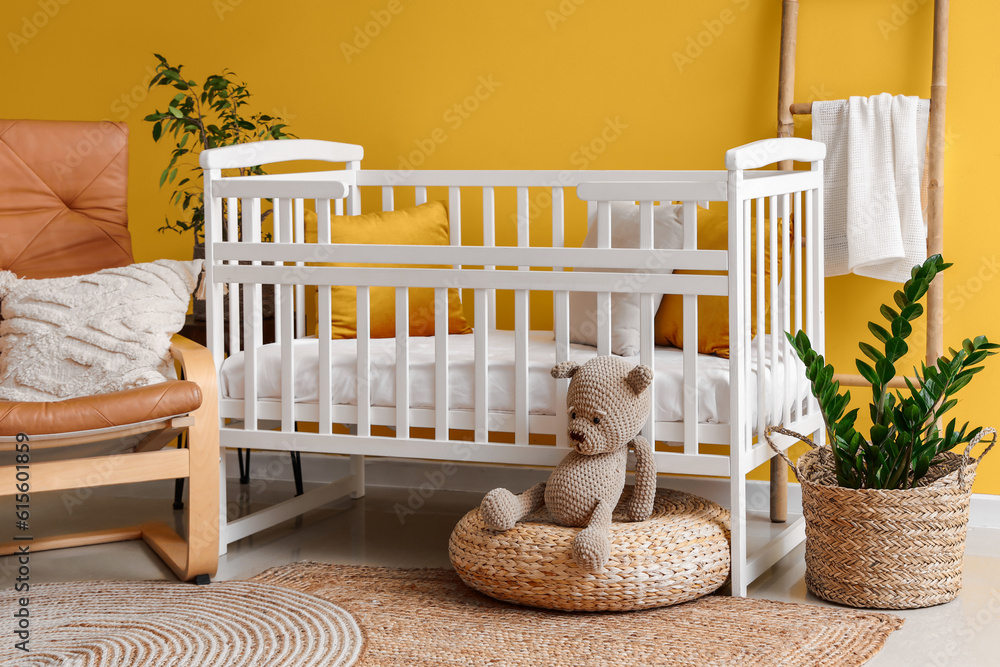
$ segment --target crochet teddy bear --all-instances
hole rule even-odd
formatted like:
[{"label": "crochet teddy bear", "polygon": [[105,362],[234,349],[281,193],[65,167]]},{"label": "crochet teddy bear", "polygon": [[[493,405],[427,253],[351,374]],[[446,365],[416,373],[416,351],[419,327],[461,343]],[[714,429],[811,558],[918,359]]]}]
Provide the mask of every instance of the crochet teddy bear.
[{"label": "crochet teddy bear", "polygon": [[551,474],[547,482],[538,484],[517,496],[504,488],[492,489],[481,503],[480,512],[488,528],[503,531],[510,529],[521,519],[545,505],[555,521],[561,525],[583,528],[572,541],[572,554],[578,565],[590,572],[601,572],[610,556],[612,513],[620,498],[625,484],[628,447],[632,447],[636,455],[636,479],[634,491],[626,507],[629,521],[647,520],[651,514],[656,488],[656,473],[652,446],[639,434],[651,410],[649,386],[654,372],[646,365],[635,366],[618,356],[598,356],[581,365],[572,361],[560,363],[550,371],[554,378],[571,378],[567,395],[567,405],[570,418],[569,433],[572,449]]}]

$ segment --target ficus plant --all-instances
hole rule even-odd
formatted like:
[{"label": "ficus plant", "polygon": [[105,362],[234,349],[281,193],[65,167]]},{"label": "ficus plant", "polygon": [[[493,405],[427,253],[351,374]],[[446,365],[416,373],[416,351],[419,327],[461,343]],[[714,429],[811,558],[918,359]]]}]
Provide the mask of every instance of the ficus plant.
[{"label": "ficus plant", "polygon": [[[164,110],[147,115],[144,120],[153,123],[152,135],[155,142],[170,136],[175,144],[168,163],[160,174],[159,187],[174,186],[169,201],[181,211],[181,217],[172,219],[168,216],[159,231],[194,232],[197,243],[204,239],[204,200],[199,155],[202,150],[260,140],[290,138],[296,136],[286,131],[287,125],[278,115],[250,111],[248,107],[251,95],[245,82],[239,81],[235,73],[225,68],[222,73],[208,76],[202,84],[183,75],[183,65],[171,66],[162,55],[154,54],[159,62],[148,87],[170,87],[177,91]],[[239,170],[239,175],[263,174],[264,170],[259,166]]]},{"label": "ficus plant", "polygon": [[960,350],[951,349],[933,365],[914,368],[914,378],[905,378],[906,390],[889,391],[888,383],[897,375],[896,365],[908,351],[906,340],[912,332],[912,323],[925,312],[920,303],[935,276],[949,267],[938,254],[912,269],[910,279],[894,295],[894,307],[882,304],[880,311],[888,326],[870,321],[868,327],[881,347],[865,342],[858,344],[864,357],[856,360],[857,369],[871,385],[872,394],[870,410],[872,424],[867,438],[855,429],[859,408],[847,411],[851,398],[850,391],[840,392],[840,383],[834,380],[834,369],[811,346],[808,336],[803,332],[786,336],[806,368],[806,375],[819,404],[834,457],[838,486],[856,489],[902,489],[915,487],[939,454],[969,442],[981,431],[981,426],[970,430],[968,422],[958,428],[954,418],[941,430],[939,426],[943,416],[957,404],[956,393],[967,385],[998,346],[983,336],[964,340]]}]

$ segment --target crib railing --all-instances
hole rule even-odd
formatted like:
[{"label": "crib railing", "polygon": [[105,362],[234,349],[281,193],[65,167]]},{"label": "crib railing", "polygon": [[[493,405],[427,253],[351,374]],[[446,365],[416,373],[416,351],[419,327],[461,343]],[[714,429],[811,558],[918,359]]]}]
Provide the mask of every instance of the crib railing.
[{"label": "crib railing", "polygon": [[[550,299],[555,362],[570,358],[569,294],[596,292],[597,353],[611,353],[612,293],[638,294],[640,317],[639,362],[653,365],[656,298],[663,293],[683,296],[683,420],[663,423],[651,416],[642,433],[657,445],[657,468],[663,472],[731,477],[733,517],[746,515],[745,475],[772,456],[765,444],[753,440],[769,424],[768,406],[782,406],[775,419],[801,432],[816,432],[823,426],[815,400],[807,399],[801,368],[782,332],[806,329],[818,350],[823,351],[822,145],[795,138],[754,143],[727,153],[727,171],[421,171],[361,170],[361,147],[323,142],[281,141],[203,152],[207,204],[206,245],[209,345],[220,370],[227,355],[243,354],[243,397],[222,399],[221,446],[351,454],[356,481],[362,479],[359,454],[539,465],[555,465],[567,448],[566,381],[556,382],[555,415],[533,414],[528,387],[533,295]],[[450,246],[333,244],[329,228],[339,214],[360,214],[364,208],[392,211],[410,198],[418,205],[439,194],[448,201]],[[729,296],[729,424],[706,423],[699,414],[700,369],[708,362],[698,354],[699,296]],[[356,405],[332,404],[331,285],[356,285]],[[473,299],[474,409],[457,411],[450,404],[448,291],[453,287]],[[407,289],[416,286],[434,289],[433,407],[411,406],[411,346]],[[369,324],[372,286],[395,288],[394,406],[372,405],[373,339]],[[733,521],[733,591],[738,593],[801,536],[801,526],[790,527],[749,561],[744,520]],[[490,406],[489,344],[502,328],[513,330],[515,409],[503,413]],[[263,326],[263,285],[275,286],[274,338],[280,350],[280,398],[260,399],[258,384]],[[294,394],[298,368],[296,343],[309,336],[306,301],[316,288],[317,401],[299,401]],[[315,159],[344,164],[337,171],[245,177],[223,177],[221,169],[290,160]],[[724,203],[728,206],[728,251],[698,249],[698,208]],[[611,248],[611,201],[640,203],[640,247]],[[683,243],[678,249],[654,249],[654,204],[680,202],[683,213]],[[580,199],[597,222],[597,248],[580,248],[566,239],[583,231]],[[811,163],[810,172],[758,171],[762,167],[788,158]],[[497,295],[512,291],[512,322],[498,322]],[[317,243],[305,243],[306,208],[316,211]],[[627,271],[637,268],[718,271],[721,276]],[[751,338],[751,294],[757,297],[756,338]],[[228,542],[271,523],[230,531]],[[555,448],[530,443],[538,434],[554,438]],[[276,508],[274,520],[293,515],[290,508]],[[497,442],[496,433],[513,433],[513,442]],[[375,426],[390,426],[395,435],[376,434]],[[429,428],[434,437],[419,437],[414,428]],[[338,423],[352,426],[349,434],[334,432]],[[728,451],[710,450],[712,444],[729,445]],[[347,262],[363,266],[319,266]],[[513,199],[513,211],[499,202]],[[756,423],[748,416],[756,402]]]},{"label": "crib railing", "polygon": [[[565,447],[565,415],[548,418],[530,414],[528,379],[529,298],[532,291],[552,293],[556,362],[569,358],[569,292],[598,292],[598,354],[611,353],[610,285],[640,295],[640,363],[653,363],[654,294],[683,294],[685,341],[698,341],[697,297],[743,290],[743,299],[731,300],[733,399],[731,425],[703,423],[698,416],[698,353],[694,343],[684,346],[684,421],[646,424],[645,435],[652,440],[683,443],[681,452],[659,452],[662,466],[696,474],[730,474],[728,456],[700,453],[701,443],[733,443],[733,423],[746,431],[740,441],[752,442],[751,425],[738,418],[752,364],[747,308],[751,288],[760,302],[771,301],[770,331],[790,330],[793,312],[796,327],[814,331],[820,301],[817,290],[815,244],[806,245],[805,272],[801,258],[802,227],[816,226],[816,173],[749,173],[730,188],[736,172],[658,172],[432,171],[407,173],[359,169],[359,162],[339,153],[347,169],[316,174],[229,178],[207,171],[214,222],[209,227],[211,285],[229,287],[229,323],[239,322],[243,302],[242,326],[226,325],[219,308],[210,308],[210,334],[218,363],[222,363],[222,337],[228,337],[229,353],[244,353],[244,399],[225,403],[222,414],[241,421],[242,436],[262,428],[259,421],[279,421],[282,433],[296,434],[296,421],[317,421],[319,435],[331,435],[333,423],[354,423],[358,437],[370,437],[372,424],[393,425],[398,437],[406,437],[414,423],[408,395],[410,378],[407,287],[419,286],[435,288],[435,357],[448,360],[447,289],[471,290],[475,301],[473,324],[476,350],[486,350],[496,327],[496,290],[513,290],[516,401],[513,415],[491,413],[488,401],[488,355],[476,353],[474,415],[456,414],[449,409],[448,363],[435,365],[434,440],[447,442],[451,428],[470,429],[476,442],[488,444],[490,431],[512,431],[515,445],[527,445],[530,432],[555,434],[558,445]],[[330,399],[330,318],[317,318],[320,386],[317,405],[298,404],[293,396],[296,367],[294,340],[306,336],[306,286],[357,285],[357,407],[333,406]],[[399,192],[410,188],[416,205],[427,201],[429,188],[447,187],[452,246],[381,246],[329,244],[330,215],[361,212],[361,189],[380,188],[382,210],[394,210]],[[370,404],[371,336],[368,328],[369,286],[386,284],[396,287],[396,405],[391,421],[384,410]],[[257,400],[257,357],[262,337],[261,285],[275,285],[275,339],[283,359],[279,420],[272,406]],[[597,210],[598,249],[565,248],[565,189],[576,185],[578,195]],[[697,249],[697,205],[730,201],[731,253]],[[654,202],[683,201],[685,238],[682,249],[660,251],[652,247]],[[640,201],[641,241],[639,249],[610,248],[610,201]],[[757,336],[757,432],[767,424],[764,366],[792,358],[782,335]],[[496,191],[507,188],[516,191],[515,246],[498,246]],[[463,245],[462,198],[477,189],[482,200],[481,246]],[[563,272],[568,267],[611,270],[644,266],[729,271],[727,276]],[[763,251],[751,258],[745,222],[753,218],[770,223],[770,279],[765,279]],[[356,263],[443,264],[453,269],[320,267],[311,264],[346,260]],[[551,221],[532,218],[529,188],[545,188],[551,203]],[[318,244],[304,244],[304,200],[312,200],[318,219]],[[786,382],[770,382],[772,406],[801,374],[785,362]],[[530,246],[530,226],[541,222],[551,227],[551,243],[543,248]],[[811,415],[810,408],[784,400],[784,422],[793,423]],[[273,216],[271,240],[262,238],[262,200],[270,203]],[[330,313],[329,289],[318,289],[318,313]],[[757,284],[741,278],[752,260],[757,264]],[[225,200],[227,240],[221,242],[221,202]],[[756,224],[757,248],[764,248],[765,224]],[[794,248],[795,260],[778,267],[778,243],[783,258]],[[747,463],[766,461],[767,452],[760,446]],[[757,309],[757,330],[765,331],[764,308]],[[801,225],[777,225],[792,213]],[[564,401],[565,383],[558,383],[557,406]],[[551,452],[540,460],[556,459],[562,454]],[[210,303],[221,303],[217,288]]]}]

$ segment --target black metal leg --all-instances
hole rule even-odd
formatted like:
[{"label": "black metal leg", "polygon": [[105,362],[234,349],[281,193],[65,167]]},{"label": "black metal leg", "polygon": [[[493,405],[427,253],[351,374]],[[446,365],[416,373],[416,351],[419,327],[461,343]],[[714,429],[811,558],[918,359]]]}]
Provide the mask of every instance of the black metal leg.
[{"label": "black metal leg", "polygon": [[[184,509],[184,504],[183,499],[185,478],[175,479],[175,484],[173,508],[175,510],[180,510]],[[178,435],[177,444],[178,450],[187,446],[187,433],[186,431],[179,436]]]},{"label": "black metal leg", "polygon": [[240,477],[239,475],[239,483],[243,485],[249,484],[250,480],[250,454],[251,450],[247,449],[245,454],[246,459],[244,464],[244,450],[238,448],[237,451]]},{"label": "black metal leg", "polygon": [[300,452],[290,451],[296,490],[296,496],[300,496],[304,494],[301,464],[301,456]]}]

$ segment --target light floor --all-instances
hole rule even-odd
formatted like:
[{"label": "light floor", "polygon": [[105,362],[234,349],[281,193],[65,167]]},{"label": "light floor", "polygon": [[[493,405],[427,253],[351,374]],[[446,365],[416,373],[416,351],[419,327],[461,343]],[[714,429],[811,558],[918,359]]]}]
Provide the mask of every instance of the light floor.
[{"label": "light floor", "polygon": [[[302,560],[404,567],[448,567],[447,542],[452,528],[460,517],[481,500],[481,494],[439,490],[413,513],[399,517],[395,508],[408,506],[408,489],[370,486],[362,499],[340,501],[230,546],[228,554],[222,558],[216,580],[245,579],[268,568]],[[892,634],[884,648],[868,665],[918,667],[1000,665],[1000,530],[972,529],[968,534],[964,589],[956,601],[937,607],[896,613],[906,619],[903,629]],[[59,532],[76,532],[155,519],[175,522],[182,513],[171,510],[172,482],[136,486],[104,487],[85,497],[61,493],[35,494],[32,499],[33,532],[37,535]],[[105,579],[171,579],[171,573],[141,541],[37,553],[31,556],[31,583]],[[750,597],[815,604],[827,604],[809,595],[805,588],[802,546],[751,586]],[[273,480],[262,489],[251,487],[252,507],[256,508],[291,497],[291,484]],[[12,557],[0,558],[0,586],[11,587],[16,568]],[[240,492],[239,485],[231,482],[229,497],[236,500]]]}]

